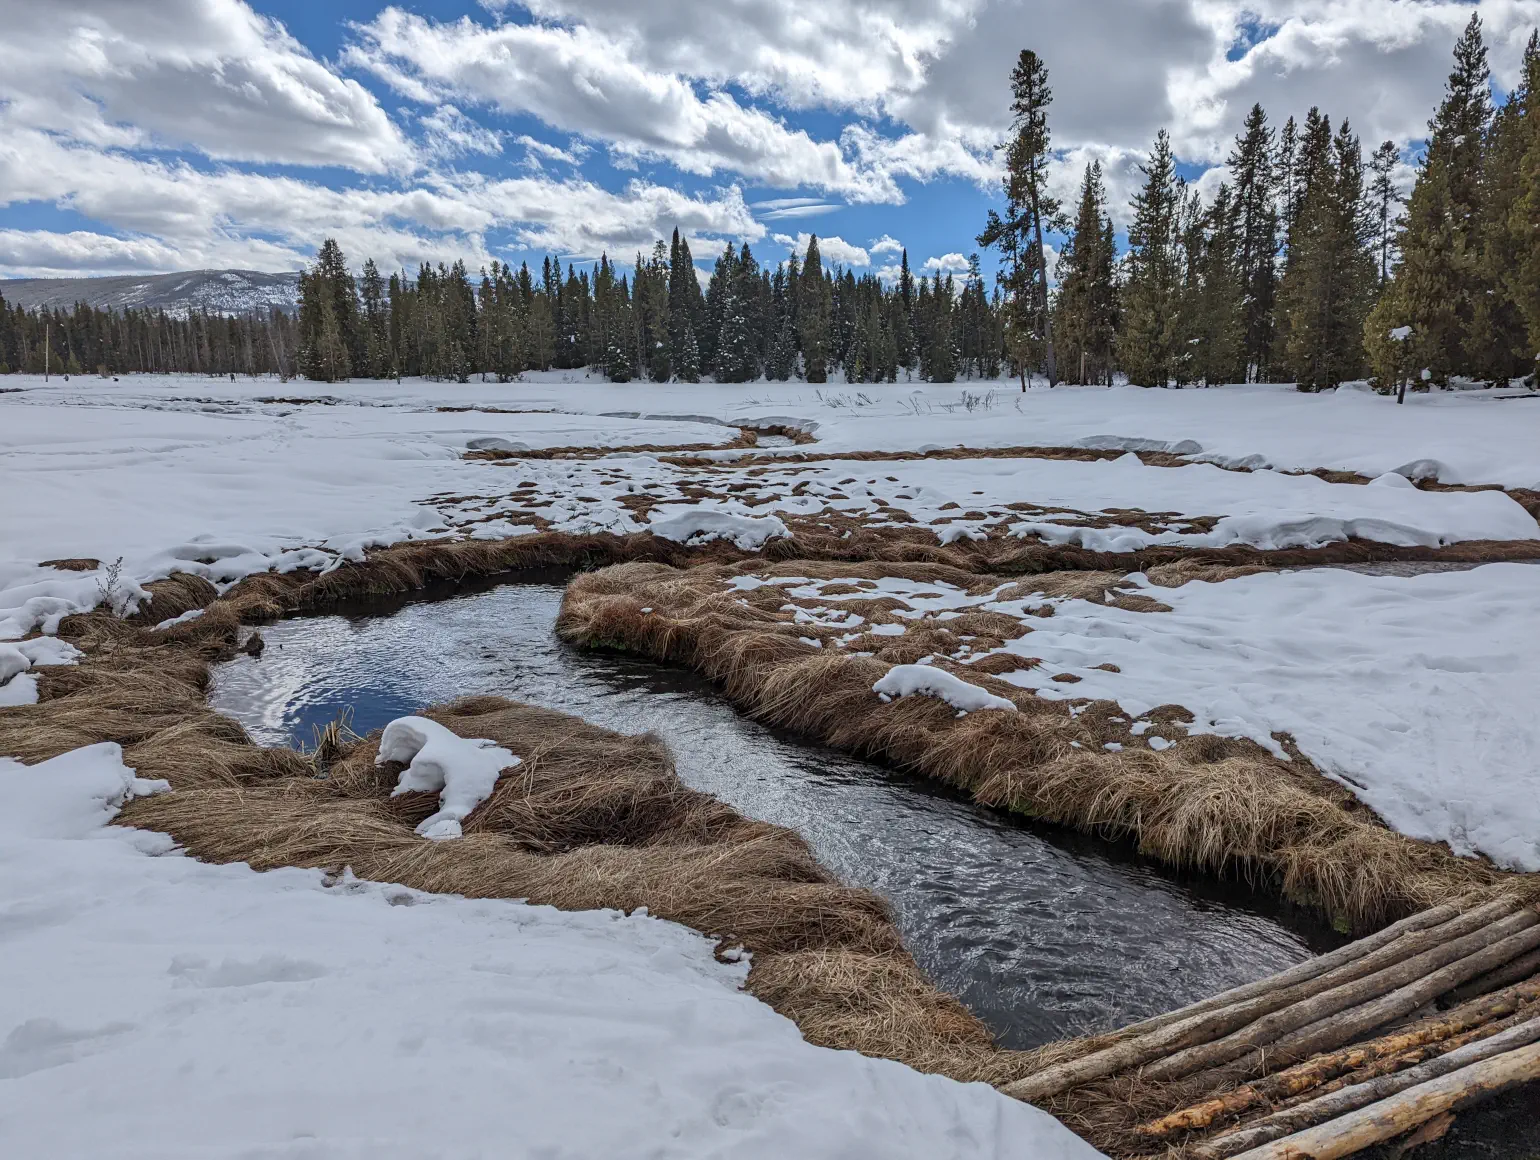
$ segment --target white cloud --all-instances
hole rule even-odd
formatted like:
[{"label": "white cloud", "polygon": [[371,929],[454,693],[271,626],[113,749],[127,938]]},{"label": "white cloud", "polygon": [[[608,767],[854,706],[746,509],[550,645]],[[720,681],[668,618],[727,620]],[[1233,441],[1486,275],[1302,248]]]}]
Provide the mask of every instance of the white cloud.
[{"label": "white cloud", "polygon": [[411,100],[474,102],[508,113],[534,115],[553,127],[605,142],[619,160],[663,159],[686,173],[709,176],[725,170],[778,187],[805,187],[837,191],[856,201],[896,201],[901,195],[888,173],[852,162],[838,142],[817,140],[762,109],[744,106],[724,90],[699,94],[685,76],[649,69],[634,59],[628,45],[586,25],[502,24],[488,27],[465,18],[449,25],[389,7],[370,22],[357,26],[358,40],[342,54],[347,63],[369,71]]},{"label": "white cloud", "polygon": [[892,253],[897,254],[902,252],[905,248],[903,243],[889,235],[885,234],[873,240],[869,247],[870,252],[874,254]]},{"label": "white cloud", "polygon": [[940,276],[947,273],[958,274],[965,274],[969,267],[969,257],[960,253],[952,252],[943,255],[929,258],[921,265],[921,270],[935,276]]},{"label": "white cloud", "polygon": [[411,163],[411,149],[405,137],[362,84],[336,75],[278,25],[237,0],[6,0],[0,3],[0,100],[5,101],[4,126],[43,129],[96,145],[190,148],[220,160],[340,166],[375,174]]},{"label": "white cloud", "polygon": [[[510,230],[519,245],[576,256],[631,253],[678,226],[688,235],[705,240],[729,237],[758,241],[764,234],[735,187],[701,198],[640,180],[614,191],[581,179],[558,180],[542,175],[495,180],[472,174],[430,177],[421,185],[391,189],[335,189],[298,179],[225,169],[216,172],[61,143],[50,135],[31,131],[0,138],[0,206],[30,200],[55,202],[117,232],[121,245],[60,241],[58,260],[38,257],[0,261],[16,273],[44,267],[65,268],[94,252],[102,261],[91,269],[120,270],[135,256],[146,270],[238,265],[258,269],[293,269],[326,236],[336,236],[355,261],[369,255],[388,268],[462,257],[474,267],[490,259],[484,237],[494,229]],[[12,247],[26,243],[36,255],[42,240],[16,237]]]},{"label": "white cloud", "polygon": [[453,105],[442,105],[419,119],[426,133],[425,146],[430,155],[439,159],[450,159],[469,154],[494,155],[502,151],[502,135],[496,131],[485,127],[467,117]]},{"label": "white cloud", "polygon": [[[869,252],[864,248],[850,243],[836,235],[832,236],[818,236],[818,244],[821,257],[825,265],[839,265],[852,268],[869,267],[871,260]],[[783,234],[773,235],[773,239],[799,256],[805,256],[813,234],[802,232],[793,237]]]}]

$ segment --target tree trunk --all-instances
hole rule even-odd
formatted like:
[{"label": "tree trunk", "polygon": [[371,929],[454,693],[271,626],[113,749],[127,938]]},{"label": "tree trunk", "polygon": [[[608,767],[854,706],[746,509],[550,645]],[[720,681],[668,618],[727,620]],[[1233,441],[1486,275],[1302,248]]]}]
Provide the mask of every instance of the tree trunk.
[{"label": "tree trunk", "polygon": [[1223,1160],[1245,1150],[1332,1120],[1433,1079],[1455,1072],[1472,1064],[1540,1041],[1540,1018],[1533,1018],[1500,1033],[1466,1045],[1414,1067],[1336,1091],[1276,1113],[1236,1131],[1207,1142],[1194,1150],[1195,1160]]},{"label": "tree trunk", "polygon": [[[1135,1129],[1143,1136],[1162,1138],[1184,1130],[1205,1128],[1224,1117],[1237,1114],[1257,1105],[1283,1102],[1347,1075],[1343,1086],[1362,1081],[1353,1079],[1350,1073],[1388,1065],[1403,1066],[1403,1061],[1418,1062],[1432,1054],[1491,1033],[1492,1024],[1500,1023],[1540,997],[1540,979],[1535,979],[1449,1011],[1440,1019],[1429,1021],[1393,1034],[1321,1055],[1263,1079],[1171,1113]],[[1407,1058],[1421,1051],[1420,1059]],[[1529,1019],[1529,1010],[1518,1017]]]}]

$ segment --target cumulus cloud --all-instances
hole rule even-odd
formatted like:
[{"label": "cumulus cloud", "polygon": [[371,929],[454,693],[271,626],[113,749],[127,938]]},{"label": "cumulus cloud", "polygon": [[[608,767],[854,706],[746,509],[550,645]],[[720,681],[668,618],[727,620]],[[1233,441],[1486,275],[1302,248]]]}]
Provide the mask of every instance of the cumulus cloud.
[{"label": "cumulus cloud", "polygon": [[553,127],[604,142],[621,160],[660,159],[689,174],[709,176],[725,171],[776,186],[833,190],[859,201],[896,201],[901,196],[890,174],[852,161],[838,142],[818,139],[763,109],[742,104],[725,90],[698,94],[686,76],[650,69],[635,59],[627,44],[589,25],[504,24],[486,26],[466,18],[445,24],[391,7],[356,29],[359,39],[342,54],[346,63],[368,71],[411,100],[473,102],[507,113],[533,115]]},{"label": "cumulus cloud", "polygon": [[[838,265],[854,268],[863,268],[870,265],[871,257],[867,249],[851,243],[836,235],[817,237],[821,258],[826,265]],[[806,231],[793,236],[779,233],[772,235],[772,240],[800,256],[805,255],[813,236]]]},{"label": "cumulus cloud", "polygon": [[[644,248],[677,225],[707,252],[728,240],[759,242],[772,222],[794,223],[837,209],[902,202],[913,182],[957,181],[998,196],[998,145],[1008,123],[1006,80],[1019,49],[1030,45],[1049,63],[1054,91],[1051,189],[1072,207],[1086,163],[1101,161],[1114,219],[1122,226],[1155,130],[1168,127],[1179,159],[1205,168],[1197,187],[1211,191],[1246,110],[1260,100],[1277,123],[1314,105],[1353,124],[1367,144],[1415,141],[1437,101],[1469,4],[1415,0],[1114,0],[1070,7],[1047,0],[552,0],[484,1],[477,15],[444,22],[387,6],[348,28],[338,58],[325,61],[245,0],[0,0],[0,206],[39,201],[82,215],[90,228],[61,231],[0,229],[0,267],[11,271],[157,269],[219,264],[292,269],[328,234],[388,265],[508,255],[507,242],[581,257]],[[1487,0],[1481,5],[1496,81],[1511,88],[1528,30],[1540,22],[1540,0]],[[867,247],[821,238],[827,260],[864,269],[902,247],[885,233]],[[919,269],[960,273],[967,259],[949,252]],[[406,108],[386,110],[363,81],[391,92]],[[690,195],[677,188],[687,176],[722,186]],[[592,148],[623,174],[595,178]],[[742,188],[763,188],[769,196],[746,204]],[[806,246],[807,235],[775,234],[789,246]],[[956,228],[959,243],[977,228],[972,219]],[[499,177],[462,170],[499,164]]]},{"label": "cumulus cloud", "polygon": [[950,273],[955,275],[966,273],[969,267],[969,257],[960,253],[952,252],[943,255],[931,257],[925,260],[921,267],[921,271],[937,276],[941,276]]},{"label": "cumulus cloud", "polygon": [[5,31],[0,40],[0,101],[5,101],[5,124],[47,130],[100,146],[188,148],[220,160],[339,166],[377,174],[409,163],[412,152],[405,136],[363,85],[332,72],[279,25],[236,0],[7,0],[0,5]]}]

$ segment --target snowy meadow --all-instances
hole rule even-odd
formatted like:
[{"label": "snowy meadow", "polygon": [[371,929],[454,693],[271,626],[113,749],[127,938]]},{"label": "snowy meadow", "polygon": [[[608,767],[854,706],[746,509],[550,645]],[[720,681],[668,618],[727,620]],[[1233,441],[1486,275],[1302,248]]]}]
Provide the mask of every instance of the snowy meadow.
[{"label": "snowy meadow", "polygon": [[[191,1101],[201,1109],[180,1143],[216,1152],[330,1156],[480,1154],[509,1136],[582,1154],[721,1155],[1095,1156],[1048,1115],[989,1088],[806,1042],[795,1024],[746,991],[749,957],[713,955],[714,935],[634,909],[560,910],[507,898],[467,899],[316,870],[205,865],[168,836],[109,824],[131,798],[185,792],[174,775],[130,768],[142,733],[58,733],[21,752],[51,710],[149,650],[249,640],[250,624],[302,606],[283,594],[354,583],[360,593],[413,550],[504,562],[523,548],[616,568],[592,576],[587,604],[568,598],[593,640],[627,641],[599,625],[625,602],[641,654],[662,623],[694,634],[706,608],[733,606],[749,631],[775,631],[784,666],[849,659],[888,667],[855,691],[873,711],[920,700],[975,722],[1043,704],[1064,731],[1101,721],[1090,759],[1181,761],[1192,738],[1246,745],[1414,850],[1427,849],[1476,880],[1540,869],[1540,745],[1528,707],[1540,637],[1540,397],[1521,389],[1417,394],[1404,405],[1349,386],[1317,396],[1269,385],[1190,390],[987,385],[617,384],[557,371],[508,384],[10,376],[0,403],[0,760],[0,780],[12,801],[0,904],[20,922],[6,955],[19,972],[0,1050],[0,1121],[14,1139],[74,1155],[164,1155],[157,1126]],[[378,759],[406,766],[379,799],[432,798],[411,842],[455,844],[531,758],[516,745],[409,717],[388,729]],[[61,1123],[47,1111],[74,1091],[113,1092],[104,1115]],[[290,1065],[300,1055],[329,1059],[325,1094]],[[657,561],[669,562],[690,584],[665,591]],[[233,1093],[262,1091],[261,1112]],[[720,572],[690,580],[694,559]],[[136,1074],[132,1097],[110,1078]]]}]

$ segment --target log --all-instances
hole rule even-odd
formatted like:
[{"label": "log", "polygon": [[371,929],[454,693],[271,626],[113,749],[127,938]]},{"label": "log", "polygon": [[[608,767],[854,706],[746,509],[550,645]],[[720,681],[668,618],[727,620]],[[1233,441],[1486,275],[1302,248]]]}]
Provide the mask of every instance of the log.
[{"label": "log", "polygon": [[1519,1023],[1526,1022],[1540,1012],[1534,1004],[1529,1004],[1519,1013],[1508,1018],[1497,1019],[1445,1040],[1427,1043],[1375,1061],[1323,1084],[1315,1092],[1307,1092],[1279,1102],[1275,1110],[1293,1107],[1307,1100],[1410,1068],[1427,1060],[1477,1041],[1496,1035]]},{"label": "log", "polygon": [[[1161,1024],[1155,1030],[1047,1068],[1006,1085],[1002,1090],[1008,1095],[1034,1103],[1085,1083],[1169,1056],[1174,1052],[1208,1043],[1283,1008],[1366,975],[1372,977],[1420,954],[1435,953],[1441,945],[1469,937],[1512,915],[1519,902],[1507,897],[1496,899],[1430,927],[1412,928],[1367,954],[1352,959],[1323,974],[1314,975],[1280,990],[1265,991],[1226,1006],[1206,1010],[1176,1021]],[[1525,910],[1526,922],[1537,921],[1533,913]]]},{"label": "log", "polygon": [[1453,987],[1480,975],[1540,945],[1540,925],[1534,925],[1448,965],[1394,992],[1304,1028],[1275,1042],[1273,1056],[1298,1059],[1345,1044],[1419,1007]]},{"label": "log", "polygon": [[1341,1076],[1387,1060],[1394,1061],[1415,1050],[1440,1051],[1446,1042],[1485,1030],[1483,1025],[1505,1019],[1540,996],[1540,979],[1532,979],[1449,1011],[1442,1018],[1314,1058],[1263,1079],[1171,1113],[1134,1129],[1142,1135],[1159,1139],[1182,1131],[1204,1128],[1225,1117],[1239,1113],[1257,1105],[1297,1097]]},{"label": "log", "polygon": [[1286,1137],[1237,1154],[1233,1160],[1335,1160],[1403,1134],[1440,1115],[1472,1105],[1519,1084],[1540,1079],[1540,1044],[1530,1044],[1411,1087],[1376,1103]]},{"label": "log", "polygon": [[1325,954],[1309,958],[1283,971],[1254,982],[1241,985],[1181,1008],[1128,1025],[1097,1038],[1121,1041],[1142,1035],[1195,1015],[1210,1012],[1264,994],[1287,988],[1310,980],[1365,956],[1407,935],[1441,925],[1461,915],[1461,906],[1457,903],[1447,903],[1415,913],[1373,934],[1354,941]]},{"label": "log", "polygon": [[1518,958],[1509,964],[1460,986],[1443,997],[1454,1003],[1463,1002],[1471,998],[1483,995],[1512,983],[1530,978],[1540,972],[1540,949]]},{"label": "log", "polygon": [[1194,1160],[1225,1160],[1245,1150],[1338,1118],[1435,1078],[1456,1072],[1472,1064],[1540,1041],[1540,1018],[1532,1018],[1503,1032],[1467,1045],[1414,1067],[1336,1091],[1276,1113],[1238,1130],[1206,1142],[1193,1150]]},{"label": "log", "polygon": [[[1540,943],[1540,916],[1527,907],[1453,940],[1437,945],[1368,975],[1291,1002],[1265,1014],[1220,1039],[1192,1045],[1151,1063],[1143,1073],[1145,1079],[1162,1081],[1178,1079],[1238,1060],[1269,1044],[1282,1045],[1282,1038],[1293,1033],[1295,1042],[1312,1045],[1290,1053],[1289,1064],[1345,1042],[1421,1005],[1422,999],[1410,1006],[1386,1005],[1387,1014],[1334,1041],[1325,1023],[1342,1012],[1360,1008],[1388,994],[1404,997],[1409,986],[1450,964],[1472,959],[1478,953],[1501,945],[1506,957],[1478,960],[1485,964],[1446,983],[1438,993],[1487,970]],[[1534,930],[1534,941],[1522,946],[1508,942],[1509,938]],[[1225,1074],[1227,1084],[1239,1077]]]}]

